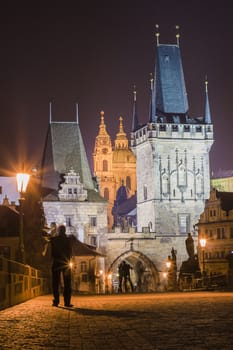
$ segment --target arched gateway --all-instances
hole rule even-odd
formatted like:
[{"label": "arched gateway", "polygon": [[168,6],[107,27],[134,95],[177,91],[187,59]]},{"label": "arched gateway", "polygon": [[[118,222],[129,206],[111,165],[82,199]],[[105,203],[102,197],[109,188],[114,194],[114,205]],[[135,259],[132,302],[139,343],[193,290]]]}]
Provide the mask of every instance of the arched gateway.
[{"label": "arched gateway", "polygon": [[160,283],[159,276],[159,272],[151,260],[141,252],[137,251],[128,250],[120,255],[113,261],[108,270],[108,275],[112,277],[108,281],[108,290],[114,292],[118,292],[118,267],[123,260],[127,262],[132,268],[131,273],[131,278],[136,292],[153,292],[158,290]]}]

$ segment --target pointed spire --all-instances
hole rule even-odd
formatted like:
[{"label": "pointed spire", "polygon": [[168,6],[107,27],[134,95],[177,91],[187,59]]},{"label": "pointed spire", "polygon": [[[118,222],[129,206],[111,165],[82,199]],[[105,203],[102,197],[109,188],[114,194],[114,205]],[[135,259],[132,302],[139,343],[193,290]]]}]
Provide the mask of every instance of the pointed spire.
[{"label": "pointed spire", "polygon": [[123,119],[121,115],[119,118],[119,131],[116,136],[115,143],[115,149],[128,149],[128,141],[125,131],[124,133],[123,123]]},{"label": "pointed spire", "polygon": [[206,124],[210,124],[212,123],[211,118],[210,108],[209,104],[208,91],[208,82],[207,77],[206,75],[205,84],[205,122]]},{"label": "pointed spire", "polygon": [[112,146],[111,139],[107,131],[105,122],[104,117],[104,111],[101,111],[100,113],[100,117],[99,132],[97,136],[96,135],[95,146],[95,150],[97,150],[97,148],[101,148],[102,149],[104,143],[107,147],[108,147],[112,149]]},{"label": "pointed spire", "polygon": [[154,82],[153,75],[154,74],[150,73],[150,100],[149,115],[149,122],[152,123],[153,121],[153,109],[154,111],[153,104],[153,84]]},{"label": "pointed spire", "polygon": [[160,35],[159,30],[159,26],[160,25],[156,24],[156,37],[157,47],[159,44],[159,37]]},{"label": "pointed spire", "polygon": [[50,100],[49,105],[49,122],[51,125],[52,119],[52,103]]},{"label": "pointed spire", "polygon": [[175,26],[176,32],[177,45],[179,48],[179,41],[180,35],[179,31],[180,27],[181,26],[177,25]]},{"label": "pointed spire", "polygon": [[123,119],[121,115],[119,118],[119,123],[120,121],[119,126],[119,133],[122,133],[120,134],[124,133],[123,124]]},{"label": "pointed spire", "polygon": [[100,114],[100,120],[99,131],[99,135],[107,135],[108,137],[108,134],[106,130],[106,126],[104,118],[104,111],[101,111]]},{"label": "pointed spire", "polygon": [[136,93],[136,87],[134,84],[133,95],[133,108],[132,125],[132,130],[131,130],[132,132],[136,130],[139,124],[138,121],[137,110]]},{"label": "pointed spire", "polygon": [[79,124],[79,120],[78,111],[78,103],[76,103],[76,120],[77,124]]}]

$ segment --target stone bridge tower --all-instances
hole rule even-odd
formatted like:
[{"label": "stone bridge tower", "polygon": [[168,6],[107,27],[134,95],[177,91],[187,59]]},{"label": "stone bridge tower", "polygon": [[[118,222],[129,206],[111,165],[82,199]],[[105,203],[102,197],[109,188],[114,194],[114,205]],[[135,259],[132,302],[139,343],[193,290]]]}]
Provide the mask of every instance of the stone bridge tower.
[{"label": "stone bridge tower", "polygon": [[140,127],[135,121],[131,136],[131,147],[136,156],[137,169],[136,173],[137,179],[137,209],[138,231],[142,231],[150,222],[153,232],[159,235],[180,236],[192,230],[204,208],[205,200],[209,198],[210,186],[209,152],[213,143],[213,127],[211,120],[208,97],[207,80],[205,89],[206,99],[205,113],[203,117],[189,117],[188,103],[179,45],[177,33],[177,45],[159,44],[159,36],[157,32],[156,62],[154,79],[151,89],[151,108],[148,123]]}]

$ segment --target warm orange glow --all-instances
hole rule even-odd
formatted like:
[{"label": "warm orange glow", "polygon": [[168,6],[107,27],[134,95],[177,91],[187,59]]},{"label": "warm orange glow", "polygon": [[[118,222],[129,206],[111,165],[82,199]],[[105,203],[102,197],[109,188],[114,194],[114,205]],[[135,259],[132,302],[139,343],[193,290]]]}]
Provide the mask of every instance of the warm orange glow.
[{"label": "warm orange glow", "polygon": [[169,261],[166,262],[166,267],[169,268],[171,267],[171,262]]},{"label": "warm orange glow", "polygon": [[206,244],[206,239],[205,238],[201,238],[200,240],[200,244],[202,248],[205,248]]},{"label": "warm orange glow", "polygon": [[16,176],[18,192],[21,193],[25,193],[27,188],[28,183],[30,178],[30,175],[26,173],[18,173]]}]

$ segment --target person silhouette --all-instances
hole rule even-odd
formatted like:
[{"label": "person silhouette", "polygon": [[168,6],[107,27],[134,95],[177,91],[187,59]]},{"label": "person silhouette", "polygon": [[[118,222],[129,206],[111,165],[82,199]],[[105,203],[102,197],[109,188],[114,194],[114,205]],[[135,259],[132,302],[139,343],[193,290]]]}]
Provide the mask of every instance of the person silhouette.
[{"label": "person silhouette", "polygon": [[53,300],[53,306],[58,306],[59,302],[59,289],[61,281],[61,275],[63,276],[64,286],[63,296],[64,298],[64,304],[66,307],[70,307],[74,306],[70,303],[71,299],[71,268],[69,264],[72,256],[72,249],[71,242],[70,238],[66,234],[66,229],[64,225],[58,226],[58,235],[51,237],[50,241],[51,243],[51,254],[53,259],[52,268],[52,286],[54,299]]}]

